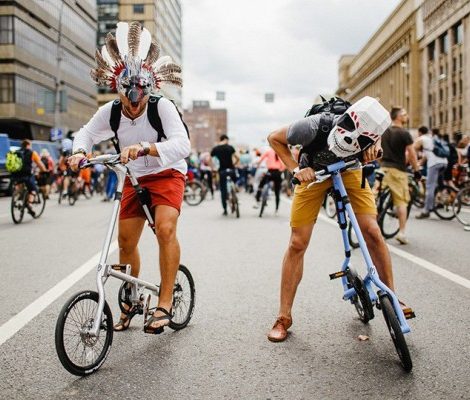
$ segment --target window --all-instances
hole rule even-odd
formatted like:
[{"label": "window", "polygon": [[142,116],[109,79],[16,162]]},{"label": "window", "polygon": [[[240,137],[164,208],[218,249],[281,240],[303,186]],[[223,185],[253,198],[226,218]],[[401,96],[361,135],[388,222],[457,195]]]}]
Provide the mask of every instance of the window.
[{"label": "window", "polygon": [[459,107],[459,117],[461,121],[463,117],[463,107],[461,104]]},{"label": "window", "polygon": [[435,57],[435,43],[434,41],[428,45],[428,59],[429,61],[433,61]]},{"label": "window", "polygon": [[456,82],[453,82],[452,85],[452,95],[454,98],[457,94],[457,86]]},{"label": "window", "polygon": [[457,58],[455,57],[453,57],[452,66],[452,71],[455,72],[457,71]]},{"label": "window", "polygon": [[144,4],[134,4],[133,6],[133,10],[134,14],[143,14],[144,12]]},{"label": "window", "polygon": [[428,96],[428,105],[431,106],[432,106],[432,102],[433,104],[432,100],[432,96],[430,93]]},{"label": "window", "polygon": [[454,106],[452,110],[453,121],[456,121],[457,119],[457,110]]},{"label": "window", "polygon": [[448,121],[448,111],[446,111],[445,114],[445,123],[449,122]]},{"label": "window", "polygon": [[442,103],[444,95],[443,93],[443,90],[442,87],[439,91],[439,101],[441,101]]},{"label": "window", "polygon": [[460,22],[455,25],[454,25],[452,29],[453,35],[453,44],[459,44],[463,43],[463,26],[462,22]]},{"label": "window", "polygon": [[460,54],[459,57],[459,68],[462,69],[463,67],[463,54]]},{"label": "window", "polygon": [[13,44],[14,42],[13,27],[13,16],[0,16],[0,44]]},{"label": "window", "polygon": [[463,82],[461,78],[459,81],[459,93],[462,94],[463,92]]},{"label": "window", "polygon": [[15,102],[14,95],[14,76],[10,74],[2,74],[4,75],[0,75],[0,103],[13,103]]},{"label": "window", "polygon": [[443,112],[440,112],[439,115],[439,125],[443,124]]},{"label": "window", "polygon": [[442,35],[441,35],[439,39],[440,43],[440,53],[443,54],[447,54],[449,50],[449,38],[447,32]]}]

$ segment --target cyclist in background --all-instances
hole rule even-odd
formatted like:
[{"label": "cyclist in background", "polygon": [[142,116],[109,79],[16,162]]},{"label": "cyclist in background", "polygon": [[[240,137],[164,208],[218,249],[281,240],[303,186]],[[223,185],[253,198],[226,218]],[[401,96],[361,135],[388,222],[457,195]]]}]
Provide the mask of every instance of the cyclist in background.
[{"label": "cyclist in background", "polygon": [[286,168],[282,162],[279,157],[273,149],[269,148],[267,151],[266,150],[257,162],[260,163],[266,160],[266,164],[268,171],[261,180],[256,195],[256,204],[255,208],[259,207],[259,204],[263,187],[271,181],[275,182],[274,183],[274,189],[276,201],[276,206],[275,211],[277,215],[280,201],[280,195],[282,179],[282,171]]},{"label": "cyclist in background", "polygon": [[46,172],[41,172],[39,176],[39,185],[43,191],[45,199],[49,199],[50,189],[51,185],[53,181],[53,174],[55,167],[55,163],[47,149],[41,149],[41,162],[43,163],[47,170]]},{"label": "cyclist in background", "polygon": [[390,112],[392,124],[384,133],[381,140],[383,152],[383,156],[380,162],[382,169],[385,173],[383,180],[383,184],[389,187],[392,195],[392,199],[399,222],[399,231],[395,238],[402,244],[407,244],[408,240],[405,232],[408,215],[407,208],[410,201],[410,196],[408,183],[407,162],[407,158],[412,166],[415,175],[415,179],[420,179],[421,175],[411,135],[404,127],[408,121],[408,115],[405,109],[398,107],[393,107]]},{"label": "cyclist in background", "polygon": [[37,165],[41,172],[48,172],[45,166],[42,162],[39,154],[31,149],[31,140],[26,139],[21,142],[22,164],[21,170],[12,174],[13,181],[19,183],[24,183],[26,186],[28,191],[27,208],[29,214],[33,216],[35,215],[34,211],[31,209],[30,205],[35,199],[39,190],[33,170],[33,163]]},{"label": "cyclist in background", "polygon": [[212,157],[216,157],[219,161],[219,183],[223,210],[223,215],[227,216],[227,177],[230,176],[233,182],[236,182],[235,165],[240,161],[233,146],[229,145],[229,137],[226,135],[221,135],[219,144],[212,149],[211,154]]},{"label": "cyclist in background", "polygon": [[200,179],[207,182],[208,189],[210,190],[212,199],[214,198],[214,192],[212,175],[214,168],[214,164],[213,164],[211,156],[209,152],[203,152],[200,156],[199,161]]}]

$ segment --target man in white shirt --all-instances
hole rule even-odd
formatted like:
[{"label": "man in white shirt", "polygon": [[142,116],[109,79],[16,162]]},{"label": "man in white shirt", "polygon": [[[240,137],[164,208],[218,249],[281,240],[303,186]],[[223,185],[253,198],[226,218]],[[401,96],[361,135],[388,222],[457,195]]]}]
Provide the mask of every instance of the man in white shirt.
[{"label": "man in white shirt", "polygon": [[[174,104],[164,97],[151,97],[151,91],[159,89],[162,82],[181,84],[181,79],[175,75],[182,71],[167,57],[158,58],[159,51],[157,43],[151,41],[150,33],[137,22],[127,23],[119,22],[115,37],[108,35],[102,51],[96,54],[97,68],[91,71],[96,83],[106,84],[118,90],[120,101],[110,102],[102,106],[85,126],[76,133],[73,148],[73,154],[69,159],[70,166],[76,170],[80,162],[92,149],[92,145],[117,136],[122,162],[137,176],[140,185],[149,192],[159,250],[161,281],[160,294],[156,310],[143,329],[148,333],[161,333],[172,317],[173,288],[180,260],[180,249],[176,234],[177,222],[184,193],[186,166],[184,159],[190,152],[190,142],[184,125]],[[140,269],[140,258],[137,245],[146,220],[137,196],[127,178],[122,195],[119,223],[119,263],[132,265],[131,275],[138,277]],[[118,331],[126,330],[137,310],[133,307],[122,314],[114,329]],[[156,112],[161,122],[159,132],[150,123],[150,112]],[[139,32],[141,41],[127,40],[127,31]],[[111,128],[112,114],[118,118],[117,129]],[[157,105],[150,108],[149,99]]]},{"label": "man in white shirt", "polygon": [[424,209],[421,213],[416,216],[417,219],[425,219],[430,217],[430,213],[434,208],[434,200],[435,192],[440,177],[444,172],[448,162],[447,158],[437,156],[433,151],[436,142],[441,143],[442,139],[440,137],[438,129],[432,129],[432,133],[429,132],[419,137],[415,143],[415,149],[418,151],[422,151],[426,160],[427,169],[426,190],[426,195]]}]

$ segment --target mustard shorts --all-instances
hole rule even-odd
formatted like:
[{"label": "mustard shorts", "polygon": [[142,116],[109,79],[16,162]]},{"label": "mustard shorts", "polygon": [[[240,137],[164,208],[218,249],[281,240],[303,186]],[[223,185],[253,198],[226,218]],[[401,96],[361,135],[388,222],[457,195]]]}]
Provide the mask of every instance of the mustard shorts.
[{"label": "mustard shorts", "polygon": [[380,169],[384,172],[384,177],[382,182],[385,187],[389,187],[392,195],[392,200],[395,207],[400,206],[407,206],[410,201],[410,196],[408,182],[408,175],[406,172],[393,168],[384,167]]},{"label": "mustard shorts", "polygon": [[[291,211],[291,227],[299,227],[315,223],[320,209],[323,203],[326,193],[332,186],[332,180],[329,179],[320,183],[314,185],[309,189],[307,188],[308,184],[297,185],[294,192],[294,196]],[[377,215],[377,211],[373,194],[366,179],[366,187],[361,189],[362,175],[362,170],[351,170],[342,173],[342,178],[355,214],[364,214]]]}]

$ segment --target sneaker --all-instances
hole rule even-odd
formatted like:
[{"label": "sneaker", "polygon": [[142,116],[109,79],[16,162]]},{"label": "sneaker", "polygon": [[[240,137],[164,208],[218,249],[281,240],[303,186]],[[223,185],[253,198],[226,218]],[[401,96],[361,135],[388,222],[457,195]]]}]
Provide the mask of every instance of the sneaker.
[{"label": "sneaker", "polygon": [[407,238],[404,234],[400,233],[398,233],[395,238],[400,244],[405,245],[409,243]]},{"label": "sneaker", "polygon": [[430,217],[430,212],[422,211],[424,212],[422,212],[414,217],[417,219],[426,219]]},{"label": "sneaker", "polygon": [[228,215],[227,210],[224,210],[223,214],[221,215],[226,216]]}]

